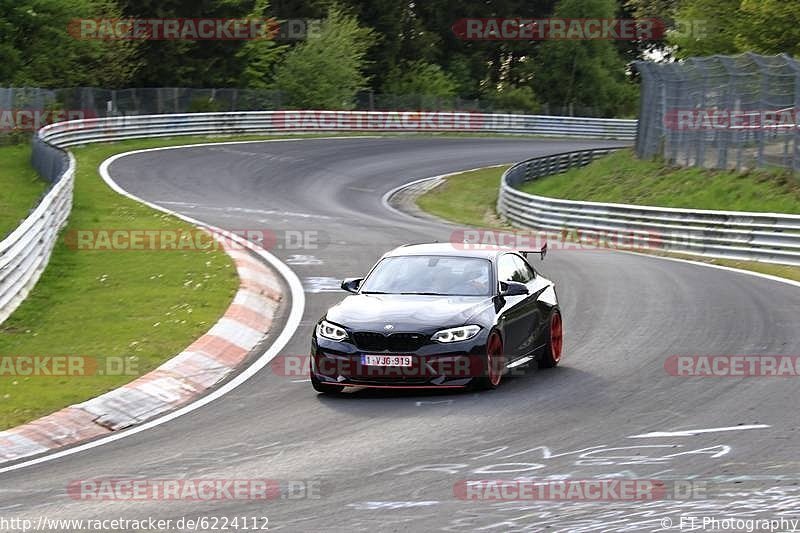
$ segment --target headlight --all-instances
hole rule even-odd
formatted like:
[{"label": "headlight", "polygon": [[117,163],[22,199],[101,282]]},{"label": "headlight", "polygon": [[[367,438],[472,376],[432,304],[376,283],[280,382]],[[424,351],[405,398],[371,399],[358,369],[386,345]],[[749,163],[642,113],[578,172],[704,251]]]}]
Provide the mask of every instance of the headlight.
[{"label": "headlight", "polygon": [[476,325],[469,325],[460,327],[447,329],[436,332],[432,337],[432,340],[439,342],[446,343],[461,341],[470,339],[477,335],[481,328]]},{"label": "headlight", "polygon": [[348,336],[346,330],[323,319],[317,326],[317,334],[322,337],[333,340],[338,341],[344,340]]}]

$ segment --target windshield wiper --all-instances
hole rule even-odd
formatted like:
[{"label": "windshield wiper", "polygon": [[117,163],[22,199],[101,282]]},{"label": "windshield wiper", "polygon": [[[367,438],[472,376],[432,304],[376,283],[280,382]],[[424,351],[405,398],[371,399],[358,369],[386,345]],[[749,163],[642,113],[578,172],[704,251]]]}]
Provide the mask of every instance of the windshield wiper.
[{"label": "windshield wiper", "polygon": [[404,295],[420,295],[443,296],[450,296],[450,294],[431,292],[396,292],[374,291],[361,291],[361,294],[381,294]]},{"label": "windshield wiper", "polygon": [[396,294],[407,295],[426,295],[445,296],[449,296],[449,294],[432,292],[401,292]]}]

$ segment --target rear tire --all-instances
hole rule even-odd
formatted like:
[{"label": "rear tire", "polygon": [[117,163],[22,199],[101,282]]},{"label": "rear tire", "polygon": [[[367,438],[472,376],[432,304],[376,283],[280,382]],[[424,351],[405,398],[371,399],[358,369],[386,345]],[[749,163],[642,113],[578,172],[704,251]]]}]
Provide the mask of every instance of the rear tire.
[{"label": "rear tire", "polygon": [[539,366],[543,368],[551,368],[557,366],[560,362],[562,356],[563,344],[563,323],[559,309],[554,309],[550,316],[547,340],[544,350],[539,359]]},{"label": "rear tire", "polygon": [[489,335],[487,342],[486,366],[485,367],[486,375],[479,377],[476,381],[477,388],[482,389],[495,389],[500,385],[505,368],[505,358],[503,354],[503,343],[499,333],[494,329]]}]

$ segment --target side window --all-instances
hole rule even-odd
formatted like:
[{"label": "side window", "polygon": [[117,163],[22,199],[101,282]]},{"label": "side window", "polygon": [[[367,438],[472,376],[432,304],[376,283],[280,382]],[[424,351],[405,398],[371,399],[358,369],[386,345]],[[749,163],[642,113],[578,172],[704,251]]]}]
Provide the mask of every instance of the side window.
[{"label": "side window", "polygon": [[504,254],[498,260],[498,281],[502,282],[509,281],[516,281],[515,277],[517,266],[514,260],[514,256],[510,254]]},{"label": "side window", "polygon": [[518,281],[523,283],[527,283],[531,281],[535,276],[534,272],[528,264],[521,258],[519,256],[513,255],[514,260],[515,264],[515,276],[514,281]]}]

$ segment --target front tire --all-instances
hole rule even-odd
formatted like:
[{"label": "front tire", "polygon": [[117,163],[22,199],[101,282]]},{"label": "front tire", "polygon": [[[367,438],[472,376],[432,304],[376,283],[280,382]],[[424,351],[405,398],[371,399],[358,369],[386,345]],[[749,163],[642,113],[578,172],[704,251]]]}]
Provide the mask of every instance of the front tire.
[{"label": "front tire", "polygon": [[500,384],[505,368],[505,358],[503,354],[503,344],[499,331],[493,330],[490,334],[487,340],[487,346],[486,365],[485,367],[486,375],[478,378],[477,385],[479,389],[496,389]]},{"label": "front tire", "polygon": [[539,366],[545,368],[551,368],[557,366],[560,362],[562,356],[563,344],[563,324],[561,315],[559,309],[553,309],[550,316],[547,341],[544,350],[539,359]]}]

